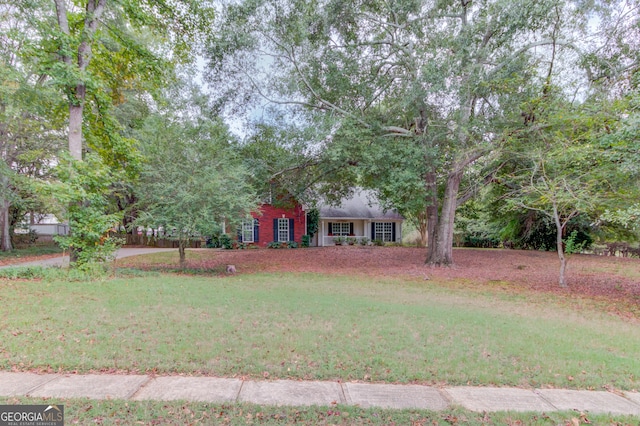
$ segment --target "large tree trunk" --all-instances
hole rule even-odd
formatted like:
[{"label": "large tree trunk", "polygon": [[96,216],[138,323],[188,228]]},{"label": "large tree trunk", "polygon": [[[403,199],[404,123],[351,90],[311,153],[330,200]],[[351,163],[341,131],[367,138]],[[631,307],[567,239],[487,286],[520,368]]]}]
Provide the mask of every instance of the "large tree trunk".
[{"label": "large tree trunk", "polygon": [[428,242],[428,214],[426,210],[420,213],[417,218],[417,225],[419,234],[419,238],[417,243],[419,247],[426,247]]},{"label": "large tree trunk", "polygon": [[9,212],[10,204],[9,200],[5,199],[0,199],[0,227],[2,228],[1,233],[1,240],[0,249],[3,251],[9,251],[13,249],[10,232],[10,221]]},{"label": "large tree trunk", "polygon": [[180,238],[179,243],[179,249],[180,267],[181,269],[185,269],[186,265],[186,260],[185,247],[189,240],[185,240],[182,238]]},{"label": "large tree trunk", "polygon": [[427,264],[435,266],[449,266],[453,264],[453,257],[452,253],[455,218],[458,192],[462,178],[462,171],[456,171],[449,174],[446,184],[444,196],[442,202],[442,208],[438,220],[435,238],[431,238],[430,245],[433,243],[434,247],[428,251]]},{"label": "large tree trunk", "polygon": [[82,120],[84,104],[84,97],[82,97],[77,105],[70,104],[69,109],[69,135],[68,139],[69,147],[69,151],[72,158],[76,160],[82,160]]}]

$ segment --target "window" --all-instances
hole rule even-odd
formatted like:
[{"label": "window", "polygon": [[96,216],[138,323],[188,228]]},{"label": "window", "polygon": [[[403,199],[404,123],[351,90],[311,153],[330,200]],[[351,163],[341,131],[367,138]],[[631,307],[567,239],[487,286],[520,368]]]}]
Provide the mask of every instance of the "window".
[{"label": "window", "polygon": [[351,223],[331,223],[330,229],[330,233],[335,236],[347,236],[353,233],[353,228]]},{"label": "window", "polygon": [[286,242],[290,241],[289,234],[289,219],[285,218],[280,218],[278,219],[277,220],[277,241],[282,242]]},{"label": "window", "polygon": [[241,241],[247,243],[251,243],[255,242],[254,228],[256,220],[246,220],[242,222],[241,229]]},{"label": "window", "polygon": [[389,222],[376,222],[374,228],[374,233],[373,240],[380,240],[386,242],[393,242],[393,223]]}]

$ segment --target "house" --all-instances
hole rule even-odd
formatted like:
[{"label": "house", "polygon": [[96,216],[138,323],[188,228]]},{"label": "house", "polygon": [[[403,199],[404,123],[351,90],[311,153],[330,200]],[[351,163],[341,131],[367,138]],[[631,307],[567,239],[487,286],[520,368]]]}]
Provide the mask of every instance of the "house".
[{"label": "house", "polygon": [[324,205],[319,207],[319,217],[318,234],[315,241],[318,246],[334,246],[336,237],[351,237],[359,241],[364,238],[370,241],[378,240],[385,242],[401,242],[403,217],[395,211],[384,211],[371,191],[361,190],[356,190],[350,198],[344,198],[339,206]]},{"label": "house", "polygon": [[238,232],[238,241],[241,242],[261,247],[265,247],[272,242],[285,242],[294,241],[300,244],[302,241],[302,236],[306,234],[307,230],[307,213],[301,204],[293,200],[289,200],[283,205],[273,206],[275,205],[264,203],[260,208],[260,212],[252,214],[253,219],[243,221]]},{"label": "house", "polygon": [[[336,237],[353,238],[359,241],[364,239],[369,241],[378,240],[386,242],[401,242],[403,217],[394,211],[384,211],[376,200],[372,192],[364,190],[356,190],[352,196],[341,201],[340,206],[323,205],[319,206],[318,230],[310,244],[314,246],[334,246]],[[307,235],[308,213],[309,209],[293,199],[289,199],[286,203],[275,205],[265,203],[260,207],[260,211],[252,214],[252,219],[244,221],[238,230],[238,241],[247,244],[265,247],[272,242],[283,242],[294,241],[301,244],[303,235]]]}]

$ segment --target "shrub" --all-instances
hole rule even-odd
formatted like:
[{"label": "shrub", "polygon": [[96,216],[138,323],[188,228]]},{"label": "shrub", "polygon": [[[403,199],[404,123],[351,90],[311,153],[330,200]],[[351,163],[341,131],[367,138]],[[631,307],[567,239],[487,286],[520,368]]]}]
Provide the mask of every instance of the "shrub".
[{"label": "shrub", "polygon": [[376,239],[371,242],[376,246],[383,246],[385,245],[384,241],[379,239]]},{"label": "shrub", "polygon": [[277,241],[273,241],[269,243],[268,242],[267,248],[275,249],[279,249],[281,247],[281,243]]},{"label": "shrub", "polygon": [[205,247],[208,248],[220,248],[221,246],[220,239],[220,235],[211,235],[213,236],[207,238],[206,240]]},{"label": "shrub", "polygon": [[233,248],[233,242],[231,236],[228,234],[223,234],[219,236],[220,247],[221,247],[228,250]]},{"label": "shrub", "polygon": [[360,245],[366,246],[368,245],[370,241],[369,238],[365,237],[362,237],[359,241]]},{"label": "shrub", "polygon": [[582,252],[591,245],[591,241],[585,238],[580,235],[578,230],[573,230],[565,242],[565,253],[569,254],[578,253]]},{"label": "shrub", "polygon": [[356,241],[357,241],[355,237],[348,237],[346,240],[347,244],[350,245],[355,245]]},{"label": "shrub", "polygon": [[311,239],[310,235],[304,235],[302,236],[301,245],[302,247],[306,247],[305,248],[310,246],[310,239]]},{"label": "shrub", "polygon": [[243,250],[247,248],[247,244],[242,242],[238,242],[236,246],[237,249]]},{"label": "shrub", "polygon": [[333,241],[335,245],[342,245],[346,240],[346,238],[345,237],[337,236],[333,238]]},{"label": "shrub", "polygon": [[299,248],[298,247],[298,243],[294,241],[288,241],[287,243],[287,247],[291,249]]}]

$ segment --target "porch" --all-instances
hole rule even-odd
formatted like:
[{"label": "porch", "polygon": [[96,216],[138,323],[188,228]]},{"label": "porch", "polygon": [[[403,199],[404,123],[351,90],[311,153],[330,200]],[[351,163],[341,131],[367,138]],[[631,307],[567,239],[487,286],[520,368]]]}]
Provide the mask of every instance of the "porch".
[{"label": "porch", "polygon": [[385,242],[396,242],[401,241],[401,221],[366,219],[335,219],[321,219],[318,232],[318,246],[353,245],[360,244],[365,245],[375,240]]}]

